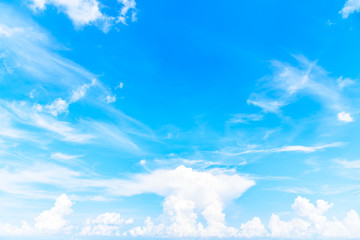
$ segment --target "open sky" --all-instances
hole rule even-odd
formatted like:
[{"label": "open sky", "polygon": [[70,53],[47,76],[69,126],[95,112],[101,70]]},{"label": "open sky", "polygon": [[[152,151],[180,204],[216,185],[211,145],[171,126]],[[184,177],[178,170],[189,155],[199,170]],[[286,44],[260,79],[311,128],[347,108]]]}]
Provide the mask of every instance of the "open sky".
[{"label": "open sky", "polygon": [[237,0],[219,1],[69,0],[2,0],[0,4],[0,239],[147,239],[170,238],[203,239],[207,238],[306,239],[337,239],[360,238],[360,43],[360,0]]}]

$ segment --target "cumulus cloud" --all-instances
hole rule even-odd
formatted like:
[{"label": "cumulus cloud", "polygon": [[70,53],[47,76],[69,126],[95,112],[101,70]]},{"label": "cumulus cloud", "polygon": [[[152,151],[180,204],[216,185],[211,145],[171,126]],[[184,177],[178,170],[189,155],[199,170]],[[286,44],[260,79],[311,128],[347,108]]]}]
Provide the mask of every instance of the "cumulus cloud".
[{"label": "cumulus cloud", "polygon": [[134,21],[136,20],[135,13],[136,15],[136,4],[135,0],[118,0],[117,3],[119,4],[118,8],[119,12],[119,16],[110,16],[105,13],[104,10],[106,8],[103,3],[97,0],[76,0],[72,1],[64,0],[30,0],[30,5],[34,11],[41,11],[45,10],[47,6],[52,6],[56,7],[59,11],[64,12],[70,19],[73,23],[75,27],[79,28],[88,25],[94,25],[98,26],[102,28],[104,32],[107,32],[111,26],[115,24],[120,22],[126,24],[129,13],[131,16],[131,20]]},{"label": "cumulus cloud", "polygon": [[359,12],[360,10],[360,0],[347,0],[345,3],[345,4],[342,9],[339,13],[341,14],[343,18],[346,18],[351,14],[355,12]]},{"label": "cumulus cloud", "polygon": [[309,199],[299,197],[296,198],[292,208],[297,217],[287,221],[282,221],[278,215],[274,214],[271,216],[269,224],[269,236],[279,238],[312,238],[316,237],[327,238],[360,238],[360,224],[359,215],[353,210],[349,211],[344,219],[341,221],[334,217],[330,221],[324,214],[334,205],[322,200],[318,200],[315,205],[310,203]]},{"label": "cumulus cloud", "polygon": [[[165,197],[163,205],[163,217],[167,220],[167,224],[156,225],[149,219],[145,222],[145,226],[133,228],[129,233],[134,236],[150,236],[156,234],[162,234],[167,236],[180,237],[193,237],[197,236],[208,237],[225,237],[236,236],[239,232],[235,228],[226,226],[225,215],[223,211],[226,203],[241,196],[247,189],[254,185],[253,181],[238,175],[229,175],[221,173],[202,172],[198,172],[183,166],[181,166],[173,170],[158,170],[149,174],[137,175],[132,182],[128,184],[130,194],[145,192],[153,192]],[[197,220],[199,213],[207,224],[205,224]]]},{"label": "cumulus cloud", "polygon": [[119,213],[104,213],[94,218],[89,218],[85,220],[84,226],[81,231],[79,235],[84,235],[91,236],[89,235],[110,236],[119,236],[124,235],[124,231],[122,234],[120,230],[123,225],[133,224],[133,219],[122,219]]},{"label": "cumulus cloud", "polygon": [[116,101],[116,96],[112,96],[108,95],[106,98],[107,103],[112,103]]},{"label": "cumulus cloud", "polygon": [[23,221],[21,226],[15,226],[5,223],[6,224],[0,223],[0,236],[15,236],[38,235],[50,234],[65,233],[70,233],[73,227],[64,217],[65,217],[72,213],[72,202],[66,194],[62,194],[57,198],[53,208],[49,210],[44,211],[35,218],[35,222],[34,226],[29,225],[27,222]]},{"label": "cumulus cloud", "polygon": [[239,236],[242,237],[246,238],[263,237],[266,235],[267,231],[265,227],[261,221],[260,218],[256,217],[253,218],[253,219],[245,223],[241,224],[240,229]]},{"label": "cumulus cloud", "polygon": [[341,112],[337,114],[337,116],[338,120],[343,122],[348,123],[354,121],[354,120],[350,114],[345,112]]}]

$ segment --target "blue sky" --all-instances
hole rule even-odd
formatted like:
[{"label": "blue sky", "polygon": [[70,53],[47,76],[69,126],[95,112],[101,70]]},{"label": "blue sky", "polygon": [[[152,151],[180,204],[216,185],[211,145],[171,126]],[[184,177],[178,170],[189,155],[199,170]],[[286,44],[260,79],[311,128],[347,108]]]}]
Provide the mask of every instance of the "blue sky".
[{"label": "blue sky", "polygon": [[360,237],[359,133],[359,82],[360,0],[284,1],[249,0],[220,2],[115,0],[16,0],[0,2],[0,239],[140,239],[175,238],[198,239],[215,237],[234,239],[251,238],[288,239],[295,238],[318,239],[344,239]]}]

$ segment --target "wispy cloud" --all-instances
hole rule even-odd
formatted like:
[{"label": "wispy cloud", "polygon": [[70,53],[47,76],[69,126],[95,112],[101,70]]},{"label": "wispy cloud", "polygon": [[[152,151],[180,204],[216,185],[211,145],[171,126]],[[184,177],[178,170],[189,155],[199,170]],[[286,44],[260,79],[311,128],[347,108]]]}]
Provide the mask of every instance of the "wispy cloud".
[{"label": "wispy cloud", "polygon": [[226,122],[229,124],[246,123],[248,123],[252,121],[260,121],[262,120],[264,116],[260,114],[233,114],[231,118]]},{"label": "wispy cloud", "polygon": [[56,134],[62,137],[62,140],[66,141],[82,143],[86,142],[95,137],[89,134],[82,133],[74,128],[70,123],[58,120],[54,117],[50,115],[45,114],[38,110],[37,105],[33,106],[27,102],[24,101],[20,102],[12,101],[14,102],[9,102],[1,100],[0,105],[5,110],[6,110],[8,115],[11,116],[11,121],[19,124],[33,126]]},{"label": "wispy cloud", "polygon": [[51,158],[57,160],[72,160],[77,158],[81,155],[69,155],[58,152],[56,153],[51,154]]},{"label": "wispy cloud", "polygon": [[[152,140],[156,139],[151,129],[139,121],[129,116],[107,103],[106,96],[114,96],[94,74],[75,63],[59,55],[57,51],[61,46],[45,31],[29,19],[22,17],[7,5],[1,4],[0,11],[0,20],[1,26],[0,43],[1,58],[10,65],[14,71],[1,73],[6,75],[7,79],[13,79],[6,83],[8,91],[23,91],[25,99],[21,100],[2,99],[0,105],[4,109],[2,123],[7,128],[0,127],[0,134],[9,138],[19,138],[32,141],[33,133],[39,138],[50,140],[58,140],[81,143],[95,143],[110,142],[118,147],[122,144],[126,144],[121,149],[138,149],[128,135],[134,135]],[[84,101],[86,109],[100,109],[106,115],[111,117],[111,122],[103,123],[84,115],[70,113],[71,105],[81,100]],[[124,6],[131,8],[132,1],[124,1]],[[105,139],[105,141],[92,142],[91,139]],[[25,82],[31,82],[31,89],[27,88]],[[108,99],[112,102],[116,99],[112,97]],[[29,92],[37,94],[29,96]],[[53,1],[45,3],[51,5]],[[18,86],[24,86],[20,90]],[[88,127],[85,123],[91,123]]]},{"label": "wispy cloud", "polygon": [[350,169],[360,169],[360,160],[349,161],[345,160],[341,160],[337,159],[338,160],[334,160],[334,161],[342,166],[342,167]]},{"label": "wispy cloud", "polygon": [[272,113],[281,114],[281,108],[294,102],[302,95],[307,95],[315,98],[327,108],[337,112],[341,112],[346,108],[348,108],[345,103],[344,98],[341,94],[338,85],[344,88],[347,84],[351,84],[349,80],[333,79],[329,76],[326,71],[319,66],[316,61],[310,61],[302,56],[294,56],[297,61],[297,65],[293,65],[278,61],[272,61],[272,66],[274,70],[273,75],[264,78],[262,87],[266,89],[266,90],[251,94],[250,98],[247,101],[247,103],[261,108],[266,113],[270,112]]},{"label": "wispy cloud", "polygon": [[225,155],[234,156],[246,154],[257,153],[264,153],[285,152],[302,152],[309,153],[328,148],[338,147],[343,145],[345,144],[340,142],[336,142],[334,143],[317,146],[304,146],[298,145],[290,146],[286,146],[278,148],[264,149],[252,149],[240,152],[219,151],[217,152]]},{"label": "wispy cloud", "polygon": [[100,1],[96,0],[77,0],[70,2],[66,0],[30,0],[30,6],[35,12],[40,11],[44,11],[47,6],[53,6],[57,8],[59,12],[64,12],[70,19],[73,23],[76,28],[80,28],[87,25],[94,25],[99,27],[105,32],[109,31],[109,30],[114,24],[119,23],[126,24],[129,16],[132,21],[136,21],[135,13],[136,15],[136,4],[135,0],[118,0],[118,6],[117,6],[119,14],[116,16],[111,16],[105,13],[104,10],[106,8],[104,3]]}]

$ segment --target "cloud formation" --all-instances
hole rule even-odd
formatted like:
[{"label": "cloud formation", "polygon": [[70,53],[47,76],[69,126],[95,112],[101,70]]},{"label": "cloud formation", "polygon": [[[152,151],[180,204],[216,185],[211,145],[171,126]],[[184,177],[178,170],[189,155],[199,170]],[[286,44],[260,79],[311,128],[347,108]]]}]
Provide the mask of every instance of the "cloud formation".
[{"label": "cloud formation", "polygon": [[347,0],[345,3],[344,7],[342,9],[339,13],[341,14],[343,18],[346,18],[351,14],[355,12],[359,12],[360,10],[360,0]]},{"label": "cloud formation", "polygon": [[84,235],[89,236],[93,235],[104,236],[118,236],[125,235],[119,231],[123,225],[133,224],[133,219],[125,219],[121,218],[120,214],[116,213],[104,213],[94,218],[89,218],[85,220],[84,226],[81,230],[80,235]]},{"label": "cloud formation", "polygon": [[121,6],[117,6],[119,10],[119,15],[115,16],[107,15],[104,11],[105,7],[103,3],[97,0],[76,0],[72,1],[62,0],[30,0],[30,4],[31,8],[35,11],[44,11],[47,6],[53,6],[57,8],[61,12],[65,13],[70,19],[76,28],[80,28],[87,25],[95,25],[101,28],[105,32],[109,31],[110,28],[115,24],[120,22],[126,24],[129,13],[132,21],[136,21],[136,4],[135,0],[124,0],[112,1],[116,4]]},{"label": "cloud formation", "polygon": [[350,114],[345,112],[339,112],[337,116],[339,121],[341,121],[347,123],[354,121],[354,120]]},{"label": "cloud formation", "polygon": [[339,78],[337,79],[332,79],[324,69],[318,65],[316,61],[310,61],[303,56],[294,56],[298,64],[293,64],[277,61],[272,61],[273,74],[262,79],[264,90],[251,94],[247,102],[249,105],[253,105],[261,108],[263,112],[268,113],[282,114],[282,108],[294,102],[299,98],[303,96],[310,96],[319,102],[328,109],[338,112],[349,107],[345,105],[345,101],[340,91],[342,89],[353,82],[352,80]]},{"label": "cloud formation", "polygon": [[303,146],[299,145],[289,146],[284,146],[279,148],[265,149],[252,149],[240,152],[228,151],[218,151],[218,153],[220,153],[224,155],[233,156],[256,153],[266,153],[287,152],[298,152],[311,153],[320,150],[328,148],[339,147],[343,145],[343,143],[339,142],[334,142],[336,143],[324,144],[326,145],[312,146]]},{"label": "cloud formation", "polygon": [[334,217],[330,221],[324,214],[334,205],[322,200],[318,200],[314,206],[307,198],[297,197],[292,207],[294,212],[297,217],[287,221],[282,221],[277,214],[273,214],[270,219],[269,226],[269,237],[280,238],[312,238],[316,237],[327,238],[356,238],[360,237],[360,219],[358,214],[353,210],[351,210],[347,213],[345,218],[341,221]]},{"label": "cloud formation", "polygon": [[14,226],[6,223],[4,224],[0,223],[0,236],[15,236],[38,235],[56,234],[63,233],[70,233],[73,227],[68,221],[64,218],[73,212],[72,208],[72,202],[66,194],[62,194],[57,198],[53,208],[42,212],[35,218],[35,222],[34,226],[29,225],[27,222],[23,221],[21,226]]}]

